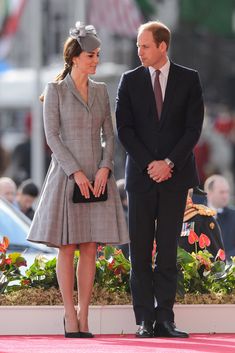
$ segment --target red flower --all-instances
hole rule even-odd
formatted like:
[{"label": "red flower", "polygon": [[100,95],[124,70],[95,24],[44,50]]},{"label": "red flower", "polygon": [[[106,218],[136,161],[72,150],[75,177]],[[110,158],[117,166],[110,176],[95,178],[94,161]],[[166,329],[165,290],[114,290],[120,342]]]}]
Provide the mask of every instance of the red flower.
[{"label": "red flower", "polygon": [[103,251],[103,246],[99,245],[97,248],[98,253],[99,252]]},{"label": "red flower", "polygon": [[157,247],[156,242],[154,239],[152,254],[152,258],[155,256]]},{"label": "red flower", "polygon": [[109,270],[113,270],[113,269],[115,262],[113,259],[108,265]]},{"label": "red flower", "polygon": [[196,241],[197,243],[199,239],[197,235],[194,231],[194,230],[191,229],[189,233],[188,240],[189,244],[191,244],[191,245],[195,243]]},{"label": "red flower", "polygon": [[23,279],[21,282],[22,285],[26,286],[30,285],[31,281],[28,279]]},{"label": "red flower", "polygon": [[6,250],[3,245],[4,244],[0,243],[0,253],[5,253],[6,251]]},{"label": "red flower", "polygon": [[9,241],[7,237],[6,238],[4,235],[3,240],[4,241],[0,242],[0,252],[5,253],[6,253],[6,251],[9,245]]},{"label": "red flower", "polygon": [[116,255],[122,254],[122,250],[120,249],[115,248],[114,253]]},{"label": "red flower", "polygon": [[120,268],[116,268],[114,271],[115,276],[116,275],[120,275],[121,273],[121,269]]},{"label": "red flower", "polygon": [[211,268],[211,264],[210,260],[208,260],[202,257],[204,256],[201,255],[197,255],[196,257],[202,265],[204,265],[207,270],[209,270]]},{"label": "red flower", "polygon": [[199,238],[199,246],[202,250],[203,249],[206,247],[210,246],[211,242],[209,238],[204,234],[202,232]]},{"label": "red flower", "polygon": [[217,258],[223,261],[225,260],[225,251],[223,249],[219,249],[217,253],[216,258],[217,260]]},{"label": "red flower", "polygon": [[11,265],[10,264],[12,263],[12,259],[11,258],[7,258],[6,260],[5,258],[5,264]]}]

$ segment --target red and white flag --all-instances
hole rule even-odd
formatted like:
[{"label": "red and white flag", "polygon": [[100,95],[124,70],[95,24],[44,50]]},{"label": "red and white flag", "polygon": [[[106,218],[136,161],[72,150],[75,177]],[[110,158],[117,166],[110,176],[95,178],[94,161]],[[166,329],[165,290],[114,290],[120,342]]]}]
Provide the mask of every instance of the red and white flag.
[{"label": "red and white flag", "polygon": [[5,58],[9,52],[11,47],[12,40],[18,28],[20,19],[26,0],[1,0],[0,3],[0,59]]},{"label": "red and white flag", "polygon": [[112,34],[116,34],[122,36],[132,38],[136,37],[138,27],[143,23],[143,20],[141,12],[134,0],[90,0],[90,4],[88,14],[89,23],[95,26],[97,30],[104,29],[108,31]]}]

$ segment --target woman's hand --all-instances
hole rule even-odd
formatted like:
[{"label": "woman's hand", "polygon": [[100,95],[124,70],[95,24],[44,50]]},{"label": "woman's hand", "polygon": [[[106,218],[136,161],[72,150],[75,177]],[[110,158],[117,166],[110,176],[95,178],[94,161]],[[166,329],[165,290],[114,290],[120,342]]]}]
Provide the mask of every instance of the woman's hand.
[{"label": "woman's hand", "polygon": [[94,194],[94,190],[90,182],[86,176],[82,171],[79,171],[74,173],[74,179],[78,186],[79,186],[81,193],[85,198],[89,198],[90,197],[90,193],[89,188]]},{"label": "woman's hand", "polygon": [[102,193],[103,195],[106,187],[107,181],[109,175],[110,169],[106,167],[103,167],[98,170],[95,177],[94,189],[93,194],[97,197],[99,197]]}]

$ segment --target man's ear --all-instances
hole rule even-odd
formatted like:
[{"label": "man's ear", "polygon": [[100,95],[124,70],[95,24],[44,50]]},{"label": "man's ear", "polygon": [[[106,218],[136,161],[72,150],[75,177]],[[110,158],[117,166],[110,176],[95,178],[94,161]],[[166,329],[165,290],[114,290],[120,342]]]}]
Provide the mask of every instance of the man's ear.
[{"label": "man's ear", "polygon": [[167,50],[167,46],[165,42],[163,40],[159,45],[159,50],[160,48],[161,52],[166,52]]}]

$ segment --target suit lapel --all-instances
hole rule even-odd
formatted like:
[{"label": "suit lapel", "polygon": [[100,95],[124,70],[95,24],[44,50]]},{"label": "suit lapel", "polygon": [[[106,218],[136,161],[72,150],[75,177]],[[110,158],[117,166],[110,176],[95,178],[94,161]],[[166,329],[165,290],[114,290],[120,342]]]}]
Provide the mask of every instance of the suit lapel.
[{"label": "suit lapel", "polygon": [[157,114],[155,97],[152,84],[151,77],[150,73],[148,68],[144,68],[143,75],[144,75],[144,79],[142,81],[142,85],[143,85],[142,89],[143,93],[142,99],[146,99],[146,106],[149,105],[151,110],[151,117],[155,118],[154,119],[154,122],[158,124]]},{"label": "suit lapel", "polygon": [[144,73],[145,79],[144,81],[145,83],[144,91],[145,90],[149,91],[150,90],[152,94],[152,98],[154,98],[155,100],[152,86],[151,77],[151,76],[148,68],[144,68],[143,75]]},{"label": "suit lapel", "polygon": [[93,104],[96,92],[95,86],[95,82],[93,80],[89,79],[88,82],[88,105],[90,109]]},{"label": "suit lapel", "polygon": [[174,93],[176,90],[177,76],[177,72],[176,72],[174,63],[171,62],[170,68],[168,76],[167,84],[165,94],[162,111],[160,122],[160,128],[163,124],[165,119],[166,119],[168,111],[171,105],[171,102],[174,97]]}]

